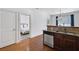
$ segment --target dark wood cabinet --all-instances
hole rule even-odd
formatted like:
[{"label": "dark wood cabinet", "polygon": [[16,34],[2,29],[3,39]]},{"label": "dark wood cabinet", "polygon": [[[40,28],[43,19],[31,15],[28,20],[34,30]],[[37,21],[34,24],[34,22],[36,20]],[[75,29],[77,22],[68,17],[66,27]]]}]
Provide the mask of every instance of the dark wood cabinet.
[{"label": "dark wood cabinet", "polygon": [[[69,51],[73,51],[77,50],[77,41],[76,37],[69,35],[57,33],[55,33],[54,38],[54,48],[59,49],[57,50]],[[79,47],[78,46],[78,48],[79,48]]]},{"label": "dark wood cabinet", "polygon": [[67,51],[76,50],[76,40],[74,36],[68,35],[64,35],[64,39],[65,43],[64,46],[64,50],[69,50]]},{"label": "dark wood cabinet", "polygon": [[77,49],[75,50],[79,51],[79,37],[76,37],[76,41],[77,39],[76,43],[76,47]]},{"label": "dark wood cabinet", "polygon": [[64,42],[62,33],[61,35],[59,34],[55,34],[54,37],[54,48],[59,49],[57,50],[62,50]]},{"label": "dark wood cabinet", "polygon": [[65,33],[53,32],[46,31],[42,32],[50,35],[53,35],[54,39],[51,39],[55,41],[53,42],[54,44],[54,48],[59,51],[79,51],[79,37],[75,35],[70,35]]}]

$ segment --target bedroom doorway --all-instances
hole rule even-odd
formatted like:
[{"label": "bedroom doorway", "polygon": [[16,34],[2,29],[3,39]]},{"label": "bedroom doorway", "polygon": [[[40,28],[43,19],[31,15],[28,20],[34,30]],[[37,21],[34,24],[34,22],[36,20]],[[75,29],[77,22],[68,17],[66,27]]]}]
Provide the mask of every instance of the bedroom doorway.
[{"label": "bedroom doorway", "polygon": [[20,33],[21,39],[28,39],[30,36],[30,15],[22,14],[20,14]]}]

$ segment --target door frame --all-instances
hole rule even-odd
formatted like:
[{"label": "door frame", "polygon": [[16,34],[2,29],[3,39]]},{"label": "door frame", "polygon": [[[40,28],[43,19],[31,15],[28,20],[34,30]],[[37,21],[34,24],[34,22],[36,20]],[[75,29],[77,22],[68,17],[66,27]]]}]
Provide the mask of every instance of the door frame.
[{"label": "door frame", "polygon": [[[20,17],[21,13],[23,15],[29,16],[29,35],[28,33],[30,39],[31,37],[31,15],[24,13],[18,12],[18,28],[19,34],[21,37],[20,32]],[[19,42],[23,39],[20,38],[16,41]]]}]

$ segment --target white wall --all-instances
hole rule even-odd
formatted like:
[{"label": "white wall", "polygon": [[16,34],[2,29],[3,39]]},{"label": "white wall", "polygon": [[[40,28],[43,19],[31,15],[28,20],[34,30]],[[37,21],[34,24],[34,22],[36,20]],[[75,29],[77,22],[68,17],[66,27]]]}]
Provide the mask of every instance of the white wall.
[{"label": "white wall", "polygon": [[[41,30],[47,29],[47,25],[46,27],[47,23],[47,21],[46,21],[48,16],[47,13],[43,12],[39,10],[33,9],[27,9],[29,8],[25,9],[20,9],[16,8],[15,10],[15,8],[9,9],[11,8],[7,9],[6,8],[1,10],[6,10],[10,11],[15,12],[18,14],[19,13],[25,13],[26,15],[30,15],[31,17],[31,32],[30,30],[31,34],[30,32],[31,35],[30,36],[32,37],[42,34],[43,31]],[[17,39],[20,39],[19,31],[20,31],[18,28],[18,20],[19,22],[18,18],[19,19],[18,17],[16,23],[17,21],[17,32],[18,30],[17,35]],[[18,16],[18,15],[17,14],[17,16]]]},{"label": "white wall", "polygon": [[74,22],[74,26],[79,27],[79,12],[75,13],[74,14],[74,20],[75,18]]},{"label": "white wall", "polygon": [[[59,9],[54,9],[54,11],[52,7],[52,9],[47,9],[49,10],[45,9],[42,10],[40,9],[41,10],[37,9],[33,8],[35,9],[29,8],[23,8],[25,9],[21,8],[13,8],[9,9],[11,8],[6,9],[6,8],[3,10],[7,10],[19,13],[24,13],[31,16],[31,31],[30,29],[31,33],[30,32],[31,35],[30,36],[32,37],[42,34],[43,31],[41,30],[47,29],[47,19],[49,19],[49,15],[54,14],[60,13]],[[65,12],[69,12],[75,10],[79,10],[79,9],[74,8],[76,9],[66,9],[64,8],[62,12],[67,13]],[[19,33],[20,32],[16,33],[19,34]],[[78,17],[77,15],[76,17]],[[56,10],[56,11],[55,12],[55,10]],[[18,21],[17,20],[17,22],[18,22]],[[77,23],[78,23],[78,22],[77,21]],[[18,28],[18,30],[19,30],[19,29]],[[18,35],[18,37],[19,37],[19,36]]]},{"label": "white wall", "polygon": [[50,15],[50,21],[51,19],[50,23],[51,25],[56,26],[56,16],[52,15]]},{"label": "white wall", "polygon": [[[1,11],[0,13],[0,29],[1,27]],[[0,30],[0,45],[1,43],[1,28]]]},{"label": "white wall", "polygon": [[39,35],[43,33],[43,30],[47,29],[46,24],[47,26],[47,20],[46,22],[47,18],[47,15],[45,13],[38,11],[40,10],[36,10],[32,12],[34,13],[31,14],[31,37],[33,37]]}]

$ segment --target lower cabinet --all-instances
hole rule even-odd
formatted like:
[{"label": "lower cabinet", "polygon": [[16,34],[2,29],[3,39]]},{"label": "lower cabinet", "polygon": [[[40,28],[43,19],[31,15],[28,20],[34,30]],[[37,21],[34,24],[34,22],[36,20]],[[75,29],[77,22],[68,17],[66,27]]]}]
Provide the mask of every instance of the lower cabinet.
[{"label": "lower cabinet", "polygon": [[77,46],[77,41],[76,37],[68,35],[63,34],[55,33],[54,38],[54,48],[58,50],[67,51],[76,51],[78,47]]},{"label": "lower cabinet", "polygon": [[57,33],[54,37],[54,48],[56,48],[58,50],[64,50],[62,48],[64,47],[63,43],[64,44],[63,36],[58,34],[57,36]]},{"label": "lower cabinet", "polygon": [[[42,43],[49,45],[47,46],[52,46],[50,47],[54,48],[59,51],[79,51],[79,37],[78,36],[70,35],[62,33],[53,32],[43,31],[44,35],[43,36],[44,41],[43,39],[44,42]],[[52,44],[47,44],[50,43]],[[54,42],[53,43],[53,41],[54,41]]]},{"label": "lower cabinet", "polygon": [[76,46],[78,52],[79,50],[79,37],[76,37],[77,43],[76,41]]},{"label": "lower cabinet", "polygon": [[76,50],[76,41],[75,37],[66,35],[64,37],[64,42],[65,42],[64,46],[64,50],[70,51],[73,50],[71,51]]}]

